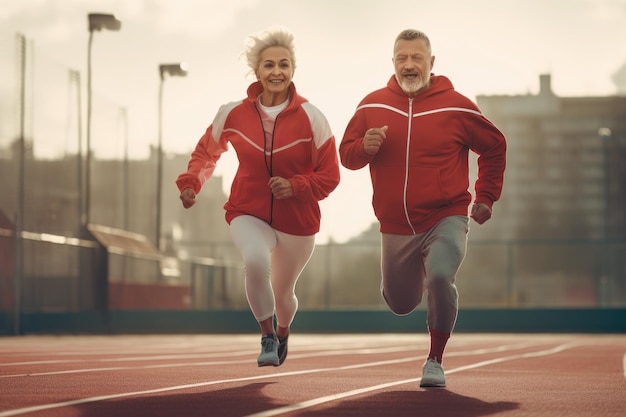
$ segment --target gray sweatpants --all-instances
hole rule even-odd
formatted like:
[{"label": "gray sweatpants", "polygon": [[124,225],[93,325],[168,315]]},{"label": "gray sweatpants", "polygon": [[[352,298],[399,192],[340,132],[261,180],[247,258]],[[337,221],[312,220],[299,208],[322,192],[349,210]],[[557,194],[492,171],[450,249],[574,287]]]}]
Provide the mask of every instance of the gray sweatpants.
[{"label": "gray sweatpants", "polygon": [[416,235],[382,234],[382,273],[381,292],[391,311],[398,315],[405,315],[410,313],[421,303],[424,290],[427,290],[427,323],[429,328],[442,332],[451,333],[454,327],[458,311],[458,293],[455,283],[456,275],[466,254],[470,219],[466,216],[452,216],[445,218],[428,231]]}]

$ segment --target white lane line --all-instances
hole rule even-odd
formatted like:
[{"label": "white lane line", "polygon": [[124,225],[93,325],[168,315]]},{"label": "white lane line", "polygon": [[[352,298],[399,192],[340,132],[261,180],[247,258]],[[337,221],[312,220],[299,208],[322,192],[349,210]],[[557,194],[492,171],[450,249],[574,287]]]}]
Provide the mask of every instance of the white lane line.
[{"label": "white lane line", "polygon": [[[0,375],[0,379],[9,378],[61,375],[97,372],[105,372],[131,370],[207,366],[218,366],[242,364],[250,362],[249,358],[239,360],[219,360],[196,362],[189,362],[132,366],[118,366],[76,369],[42,372],[32,372]],[[309,353],[293,353],[289,355],[290,360],[326,356],[360,355],[403,352],[416,350],[414,346],[400,346],[396,347],[331,350],[321,352]],[[469,351],[448,352],[447,357],[458,356],[478,355],[526,348],[538,345],[529,343],[519,343],[511,345],[503,345],[498,347],[477,349]],[[47,364],[109,362],[108,358],[100,360],[60,360],[14,363],[16,365],[22,365],[29,364],[34,365]],[[241,356],[258,352],[256,351],[233,352],[227,356]],[[182,355],[178,357],[169,357],[166,359],[187,359],[190,355]],[[220,357],[224,355],[203,355],[204,358],[215,356]],[[144,360],[148,360],[147,356]]]},{"label": "white lane line", "polygon": [[367,363],[331,368],[322,368],[307,370],[295,371],[266,375],[262,375],[204,382],[174,386],[141,391],[123,393],[92,397],[42,405],[4,411],[0,413],[0,417],[9,417],[34,412],[47,410],[106,400],[142,395],[151,394],[209,386],[227,383],[252,381],[262,379],[308,374],[327,372],[340,371],[375,366],[380,366],[407,362],[419,360],[419,356],[399,359]]},{"label": "white lane line", "polygon": [[79,363],[84,363],[123,362],[152,361],[165,360],[196,359],[225,356],[240,356],[249,355],[257,353],[257,350],[246,350],[242,351],[236,351],[213,353],[183,354],[177,354],[138,356],[102,358],[88,359],[69,359],[47,360],[16,362],[6,363],[0,364],[0,367],[17,366],[24,366],[48,364]]},{"label": "white lane line", "polygon": [[[326,403],[349,397],[383,389],[393,386],[401,385],[409,383],[416,383],[422,378],[413,378],[411,379],[401,380],[359,389],[322,397],[265,411],[258,413],[251,414],[245,417],[271,417],[320,405]],[[543,356],[555,354],[578,345],[578,343],[568,343],[549,349],[541,351],[520,354],[483,361],[446,371],[446,375],[454,373],[512,360]]]},{"label": "white lane line", "polygon": [[[197,354],[221,351],[226,353],[231,351],[232,346],[239,346],[245,343],[258,343],[258,336],[218,335],[203,339],[198,339],[195,345],[185,346],[174,346],[169,342],[163,342],[156,340],[152,343],[145,340],[134,340],[126,341],[113,339],[115,343],[110,343],[106,340],[78,339],[74,341],[55,343],[56,339],[52,340],[43,339],[36,345],[37,349],[29,350],[22,344],[13,344],[9,349],[3,350],[4,344],[0,348],[1,357],[52,356],[93,356],[112,355],[112,351],[117,355],[152,355],[161,352],[174,351],[168,354],[174,355],[181,350],[188,351],[193,350]],[[333,344],[332,349],[357,348],[369,347],[374,348],[389,346],[390,339],[394,345],[399,345],[408,338],[395,334],[377,335],[373,343],[371,335],[365,338],[357,334],[349,337],[333,337]],[[300,345],[300,350],[314,350],[319,349],[311,343],[305,342],[305,335],[299,335]],[[408,341],[413,346],[420,343],[427,345],[429,342],[423,335],[412,336]],[[294,340],[294,346],[298,346],[298,342]],[[59,351],[60,347],[67,350]]]},{"label": "white lane line", "polygon": [[[160,393],[208,386],[228,383],[252,381],[256,380],[317,373],[342,371],[377,366],[382,366],[424,360],[425,355],[412,357],[344,366],[331,368],[322,368],[287,372],[272,374],[204,382],[160,388],[149,390],[99,396],[85,398],[56,403],[45,404],[0,412],[0,417],[10,417],[28,413],[60,408],[101,401],[141,395]],[[466,352],[468,355],[489,353],[490,349],[476,349],[478,350]],[[496,347],[491,350],[496,353],[502,351],[502,347]],[[456,355],[461,355],[458,351]]]},{"label": "white lane line", "polygon": [[[53,359],[0,363],[0,368],[11,366],[23,366],[53,364],[74,363],[87,363],[94,362],[98,363],[115,362],[130,362],[145,361],[168,360],[213,358],[226,356],[230,357],[235,356],[254,355],[258,354],[258,350],[254,349],[234,351],[232,349],[215,352],[202,352],[191,354],[152,354],[137,356],[110,357],[89,359]],[[390,346],[386,345],[373,347],[365,345],[359,347],[361,344],[352,345],[352,346],[339,347],[335,346],[328,349],[325,353],[327,355],[341,355],[348,351],[350,355],[354,352],[373,353],[380,353],[411,350],[415,350],[415,346],[411,345]],[[310,347],[306,346],[298,347],[294,347],[303,352],[308,350],[317,351],[318,347]],[[101,352],[100,355],[112,355],[111,351]],[[81,354],[75,354],[78,356],[84,356]]]},{"label": "white lane line", "polygon": [[[141,391],[129,392],[76,399],[57,403],[45,404],[0,412],[0,417],[10,417],[34,412],[66,407],[95,402],[141,395],[153,394],[237,382],[255,381],[255,380],[297,375],[342,371],[353,369],[366,368],[374,366],[382,366],[424,360],[425,355],[412,357],[329,368],[321,368],[278,373],[269,375],[261,375],[213,381],[208,381]],[[373,391],[385,387],[419,381],[421,378],[413,378],[402,381],[391,382],[380,386],[371,387],[345,393],[322,398],[329,398],[319,403],[321,399],[313,400],[298,404],[308,404],[297,409],[305,408],[364,392]],[[499,359],[495,359],[446,371],[448,374],[481,366],[520,358],[544,355],[544,352],[551,352],[560,347],[551,349],[515,355]],[[480,355],[491,352],[501,352],[505,350],[503,345],[492,349],[478,349],[464,353],[456,352],[456,356],[467,355]],[[297,404],[249,416],[270,416],[282,414],[291,411],[291,407],[298,406]],[[579,344],[570,343],[560,346],[569,348]],[[519,344],[510,347],[514,349],[519,348]],[[288,409],[288,410],[270,414],[280,410]],[[317,402],[309,405],[312,401]]]},{"label": "white lane line", "polygon": [[[57,371],[38,372],[0,375],[0,379],[8,378],[59,375],[79,373],[98,372],[128,370],[165,368],[199,366],[231,365],[251,362],[252,359],[231,360],[192,362],[161,364],[137,366],[121,366],[78,369]],[[289,359],[307,358],[325,356],[362,355],[414,351],[416,347],[410,346],[399,347],[375,349],[370,348],[319,352],[313,353],[291,354]],[[32,363],[33,364],[82,363],[105,362],[109,361],[104,359],[102,360],[44,361]],[[241,356],[255,354],[258,352],[256,351],[248,351],[234,352],[227,356]],[[214,356],[225,356],[223,355],[204,355],[203,358]],[[180,359],[188,358],[188,356],[181,356]],[[168,358],[166,359],[177,359],[179,358]],[[148,357],[143,359],[147,361]],[[25,363],[19,363],[21,366]],[[155,360],[164,358],[160,357]]]},{"label": "white lane line", "polygon": [[186,367],[209,366],[219,366],[248,363],[252,363],[250,359],[246,359],[244,360],[216,361],[204,362],[177,363],[139,366],[108,367],[96,368],[75,369],[71,370],[30,373],[4,375],[0,375],[0,378],[15,378],[24,377],[45,376],[60,375],[102,372],[123,371],[129,370],[150,369]]}]

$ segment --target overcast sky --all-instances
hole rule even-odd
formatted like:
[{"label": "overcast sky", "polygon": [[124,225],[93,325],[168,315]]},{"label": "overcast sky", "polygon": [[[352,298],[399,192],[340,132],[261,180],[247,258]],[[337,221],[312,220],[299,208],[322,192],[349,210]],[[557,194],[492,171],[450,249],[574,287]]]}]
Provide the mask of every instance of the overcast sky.
[{"label": "overcast sky", "polygon": [[[190,67],[186,78],[167,78],[164,85],[163,124],[165,150],[189,154],[221,104],[243,98],[248,84],[252,81],[240,56],[246,35],[274,25],[283,25],[295,33],[297,66],[294,78],[298,91],[326,114],[338,143],[358,101],[368,92],[384,85],[394,69],[391,62],[393,39],[404,28],[422,29],[430,36],[436,61],[433,73],[447,75],[459,91],[474,100],[476,95],[537,93],[539,74],[551,73],[553,91],[559,96],[599,96],[617,93],[611,78],[626,61],[626,0],[426,0],[305,0],[295,1],[228,0],[0,0],[0,34],[6,37],[18,31],[34,43],[37,52],[60,65],[86,73],[88,32],[86,15],[90,12],[112,13],[122,21],[121,32],[96,32],[93,41],[93,91],[127,111],[131,154],[146,158],[150,145],[156,144],[158,128],[158,64],[185,61]],[[371,190],[367,168],[353,173],[342,169],[342,184],[323,204],[323,229],[317,241],[324,242],[330,236],[341,242],[365,230],[375,219],[370,206]],[[224,176],[228,187],[233,173],[235,157],[231,152],[220,160],[216,173]],[[119,143],[93,143],[97,155],[119,155]],[[178,198],[174,185],[170,197]]]}]

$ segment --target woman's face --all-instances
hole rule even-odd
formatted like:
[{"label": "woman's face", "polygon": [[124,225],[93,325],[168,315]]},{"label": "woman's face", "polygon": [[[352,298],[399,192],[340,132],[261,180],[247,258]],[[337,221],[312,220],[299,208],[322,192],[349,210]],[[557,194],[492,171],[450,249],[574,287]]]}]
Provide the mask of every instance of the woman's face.
[{"label": "woman's face", "polygon": [[288,88],[291,82],[294,71],[290,54],[287,48],[277,46],[267,47],[262,53],[260,61],[256,73],[258,80],[262,83],[264,90],[264,97],[267,95],[271,96],[273,104],[279,104],[283,101],[278,101],[275,99],[286,99],[288,94]]}]

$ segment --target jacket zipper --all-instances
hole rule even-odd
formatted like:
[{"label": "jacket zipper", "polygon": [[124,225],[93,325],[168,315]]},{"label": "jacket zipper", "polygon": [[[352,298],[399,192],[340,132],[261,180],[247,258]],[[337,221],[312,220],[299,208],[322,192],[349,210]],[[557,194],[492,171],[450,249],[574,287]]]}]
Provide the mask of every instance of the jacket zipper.
[{"label": "jacket zipper", "polygon": [[411,222],[408,210],[407,198],[408,190],[409,161],[409,153],[411,140],[412,120],[412,110],[413,98],[409,98],[408,124],[407,135],[406,147],[405,164],[405,176],[404,180],[403,201],[403,205],[407,222],[412,231],[413,234],[415,234],[415,230]]},{"label": "jacket zipper", "polygon": [[[274,136],[277,120],[280,114],[275,118],[272,133],[270,149],[269,162],[269,166],[268,163],[266,153],[267,141],[263,123],[263,119],[258,108],[255,103],[255,108],[259,117],[259,120],[263,137],[263,155],[265,166],[270,178],[273,176],[273,156],[274,140]],[[273,215],[274,195],[270,191],[270,202],[269,217],[267,223],[272,226],[273,219]]]}]

